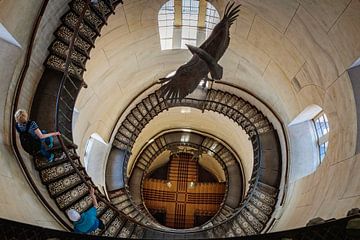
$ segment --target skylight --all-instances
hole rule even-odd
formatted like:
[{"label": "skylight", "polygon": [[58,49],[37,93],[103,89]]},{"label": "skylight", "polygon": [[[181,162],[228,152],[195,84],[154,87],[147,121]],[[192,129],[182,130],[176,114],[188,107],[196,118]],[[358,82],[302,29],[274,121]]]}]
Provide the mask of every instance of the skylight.
[{"label": "skylight", "polygon": [[173,49],[186,49],[185,44],[192,44],[190,45],[198,46],[208,37],[215,26],[220,20],[219,14],[212,4],[209,3],[204,0],[170,0],[163,5],[160,10],[158,16],[159,31],[161,47],[162,50]]}]

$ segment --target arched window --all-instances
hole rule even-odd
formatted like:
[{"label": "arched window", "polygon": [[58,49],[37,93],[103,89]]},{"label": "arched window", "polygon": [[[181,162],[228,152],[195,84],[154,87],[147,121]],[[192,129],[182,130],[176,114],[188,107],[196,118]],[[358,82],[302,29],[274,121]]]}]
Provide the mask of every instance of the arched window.
[{"label": "arched window", "polygon": [[320,162],[322,161],[325,156],[328,146],[328,134],[330,129],[329,126],[328,119],[325,113],[323,112],[322,112],[316,116],[313,120],[316,132],[317,138],[317,142],[319,150],[319,154]]},{"label": "arched window", "polygon": [[105,186],[105,162],[109,146],[99,134],[93,133],[88,140],[85,146],[84,161],[84,165],[87,172],[97,186],[100,186],[100,189]]},{"label": "arched window", "polygon": [[290,153],[291,159],[291,180],[294,181],[310,174],[315,171],[325,157],[328,146],[329,132],[330,131],[328,119],[320,106],[316,105],[310,105],[301,112],[289,125],[289,129],[290,145],[291,149]]},{"label": "arched window", "polygon": [[186,49],[185,43],[186,44],[197,46],[201,44],[211,32],[215,26],[220,20],[219,14],[213,5],[204,0],[170,0],[163,5],[160,10],[158,16],[159,31],[161,47],[162,50],[171,49]]}]

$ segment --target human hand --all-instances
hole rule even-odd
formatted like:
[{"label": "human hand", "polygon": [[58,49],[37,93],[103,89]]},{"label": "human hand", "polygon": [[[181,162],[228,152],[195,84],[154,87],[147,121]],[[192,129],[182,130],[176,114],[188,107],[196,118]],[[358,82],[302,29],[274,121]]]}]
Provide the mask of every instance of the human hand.
[{"label": "human hand", "polygon": [[90,195],[93,196],[95,195],[95,191],[93,187],[90,187]]},{"label": "human hand", "polygon": [[61,133],[59,132],[55,132],[55,136],[61,136]]}]

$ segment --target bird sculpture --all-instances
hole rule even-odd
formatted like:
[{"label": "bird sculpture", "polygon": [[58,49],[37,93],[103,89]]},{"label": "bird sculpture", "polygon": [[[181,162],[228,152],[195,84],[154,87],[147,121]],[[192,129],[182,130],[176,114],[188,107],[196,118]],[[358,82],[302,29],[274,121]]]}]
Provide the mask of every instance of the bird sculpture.
[{"label": "bird sculpture", "polygon": [[[192,58],[186,63],[178,68],[174,75],[159,79],[159,83],[164,84],[159,88],[160,97],[172,101],[170,102],[180,101],[195,90],[201,81],[201,80],[208,81],[221,80],[223,73],[223,68],[218,63],[218,62],[225,52],[229,45],[230,39],[230,27],[234,22],[238,16],[238,12],[240,11],[240,5],[235,5],[235,2],[229,3],[226,6],[223,18],[215,27],[210,35],[200,47],[197,47],[185,44],[192,54]],[[210,72],[211,78],[207,77]]]}]

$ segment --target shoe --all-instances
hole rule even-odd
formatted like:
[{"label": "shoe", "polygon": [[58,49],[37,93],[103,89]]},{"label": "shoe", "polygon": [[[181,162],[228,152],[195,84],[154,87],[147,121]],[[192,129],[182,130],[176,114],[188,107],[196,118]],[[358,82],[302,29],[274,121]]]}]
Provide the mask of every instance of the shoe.
[{"label": "shoe", "polygon": [[54,159],[55,155],[52,153],[51,152],[50,158],[49,156],[48,163],[50,163],[54,161]]}]

